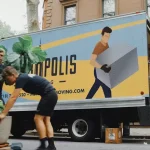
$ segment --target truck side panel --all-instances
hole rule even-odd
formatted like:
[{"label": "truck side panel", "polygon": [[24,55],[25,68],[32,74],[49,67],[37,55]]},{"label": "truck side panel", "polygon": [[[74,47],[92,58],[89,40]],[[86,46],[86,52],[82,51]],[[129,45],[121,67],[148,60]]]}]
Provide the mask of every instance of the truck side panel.
[{"label": "truck side panel", "polygon": [[[42,76],[48,79],[53,84],[56,89],[59,96],[59,100],[76,100],[95,99],[103,99],[101,98],[140,96],[143,91],[145,95],[149,95],[148,78],[148,67],[147,44],[146,17],[146,13],[140,13],[142,14],[128,15],[121,17],[116,17],[116,18],[100,20],[83,23],[76,25],[67,26],[39,32],[30,34],[32,38],[33,42],[33,46],[37,46],[41,45],[42,50],[47,51],[47,58],[43,63],[39,63],[33,66],[31,72]],[[102,53],[97,55],[97,62],[102,65],[107,64],[111,66],[111,71],[108,73],[106,73],[102,70],[98,68],[94,70],[94,66],[90,65],[90,60],[94,49],[97,43],[102,37],[101,33],[103,29],[108,26],[112,31],[108,40],[109,48]],[[16,37],[1,41],[0,45],[4,45],[11,53],[13,44],[18,41],[18,37]],[[32,95],[22,92],[18,101],[24,101],[28,100],[32,101],[39,100],[40,96]],[[3,97],[6,101],[11,91],[12,93],[14,87],[11,87],[4,85]],[[90,95],[88,94],[91,89]]]}]

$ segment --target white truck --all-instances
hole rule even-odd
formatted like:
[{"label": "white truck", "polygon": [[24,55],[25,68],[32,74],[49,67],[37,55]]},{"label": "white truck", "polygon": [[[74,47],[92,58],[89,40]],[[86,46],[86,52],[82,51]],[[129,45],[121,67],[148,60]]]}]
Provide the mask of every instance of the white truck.
[{"label": "white truck", "polygon": [[[149,76],[148,70],[149,66],[148,62],[149,56],[148,46],[150,42],[150,23],[146,12],[141,12],[139,13],[135,13],[89,21],[72,25],[64,26],[40,31],[33,33],[8,38],[0,40],[0,45],[6,48],[12,58],[10,62],[12,65],[17,67],[16,63],[20,62],[22,56],[26,54],[26,59],[27,57],[29,62],[37,58],[26,52],[19,55],[20,47],[18,48],[16,43],[19,43],[30,48],[31,48],[31,40],[29,43],[28,39],[32,40],[33,47],[41,48],[42,54],[39,50],[37,53],[42,58],[46,54],[45,60],[40,61],[31,65],[27,68],[27,72],[37,74],[47,79],[53,84],[57,91],[59,100],[55,108],[54,114],[52,118],[52,122],[55,132],[59,131],[63,128],[68,129],[68,132],[73,141],[88,141],[94,138],[99,137],[103,142],[105,138],[105,128],[107,127],[114,128],[119,127],[122,122],[124,126],[124,136],[130,133],[125,131],[131,122],[138,122],[142,125],[150,125]],[[16,103],[9,113],[13,118],[12,128],[11,133],[16,137],[22,136],[26,131],[35,129],[35,125],[33,119],[40,96],[35,95],[31,95],[22,91]],[[100,68],[96,68],[93,64],[92,59],[94,55],[97,60],[93,60],[102,65],[107,64],[112,67],[111,68],[110,72],[106,72]],[[14,87],[4,85],[2,95],[6,103]],[[93,51],[97,48],[101,51],[101,47],[97,47],[96,45],[99,41],[105,46],[108,41],[109,48],[100,53],[96,53]],[[111,29],[111,33],[105,30],[104,35],[102,32],[104,28]],[[20,39],[24,39],[25,43]],[[17,55],[13,53],[18,53]]]}]

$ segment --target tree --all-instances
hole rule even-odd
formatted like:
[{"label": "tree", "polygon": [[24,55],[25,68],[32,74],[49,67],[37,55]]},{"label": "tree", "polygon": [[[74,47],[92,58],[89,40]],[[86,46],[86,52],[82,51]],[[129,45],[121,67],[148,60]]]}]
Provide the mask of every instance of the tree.
[{"label": "tree", "polygon": [[39,25],[38,14],[38,10],[39,0],[26,0],[27,4],[27,20],[28,28],[28,32],[38,31],[39,29]]},{"label": "tree", "polygon": [[4,22],[0,21],[0,39],[3,38],[9,37],[15,35],[16,33],[16,32],[11,30],[11,27]]}]

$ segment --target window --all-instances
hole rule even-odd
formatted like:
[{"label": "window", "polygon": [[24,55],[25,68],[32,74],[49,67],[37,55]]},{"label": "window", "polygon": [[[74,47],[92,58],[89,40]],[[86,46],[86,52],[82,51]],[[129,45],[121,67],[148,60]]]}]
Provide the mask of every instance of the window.
[{"label": "window", "polygon": [[110,17],[115,15],[115,0],[103,0],[103,17]]},{"label": "window", "polygon": [[147,11],[149,18],[150,16],[150,0],[147,0]]},{"label": "window", "polygon": [[65,25],[69,25],[77,23],[76,22],[76,5],[70,5],[72,6],[68,6],[64,7],[65,11],[64,9],[65,21],[65,23],[64,21]]}]

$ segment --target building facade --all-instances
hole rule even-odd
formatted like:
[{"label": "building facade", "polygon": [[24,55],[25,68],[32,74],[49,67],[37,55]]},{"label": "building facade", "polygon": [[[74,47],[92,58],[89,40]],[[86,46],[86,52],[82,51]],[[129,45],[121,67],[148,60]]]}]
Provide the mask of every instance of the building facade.
[{"label": "building facade", "polygon": [[146,10],[149,10],[149,6],[148,4],[149,0],[45,0],[43,5],[44,9],[43,18],[43,23],[42,28],[44,29],[56,27],[64,25],[68,25],[76,23],[80,23],[82,22],[91,20],[105,17],[109,17],[117,15],[135,12]]}]

